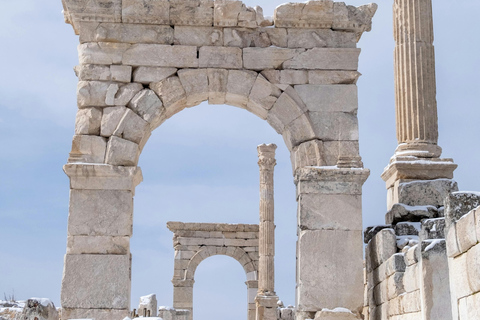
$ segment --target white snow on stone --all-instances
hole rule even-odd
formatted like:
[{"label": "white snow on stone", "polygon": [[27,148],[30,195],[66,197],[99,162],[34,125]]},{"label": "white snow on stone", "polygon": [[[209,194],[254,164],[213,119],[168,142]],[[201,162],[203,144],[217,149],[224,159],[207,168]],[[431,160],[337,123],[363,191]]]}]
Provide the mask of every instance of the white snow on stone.
[{"label": "white snow on stone", "polygon": [[331,309],[323,308],[322,311],[325,311],[337,313],[348,313],[353,314],[350,310],[342,307],[336,307],[338,308]]},{"label": "white snow on stone", "polygon": [[155,294],[151,294],[144,296],[140,297],[140,304],[148,304],[150,303],[152,299]]},{"label": "white snow on stone", "polygon": [[431,243],[425,248],[425,252],[426,252],[434,248],[436,245],[445,241],[445,239],[436,239],[432,240],[425,240],[428,241]]},{"label": "white snow on stone", "polygon": [[46,307],[50,307],[54,308],[55,307],[53,303],[50,299],[46,298],[37,298],[33,297],[35,298],[30,298],[30,300],[35,300],[39,302],[42,306]]},{"label": "white snow on stone", "polygon": [[175,310],[175,308],[166,306],[161,306],[157,309],[162,310],[166,310],[170,311]]}]

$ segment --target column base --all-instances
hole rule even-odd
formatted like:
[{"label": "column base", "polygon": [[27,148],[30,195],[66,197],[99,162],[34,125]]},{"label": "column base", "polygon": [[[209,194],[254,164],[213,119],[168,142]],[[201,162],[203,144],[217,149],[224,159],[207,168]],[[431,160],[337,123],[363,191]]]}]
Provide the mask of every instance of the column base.
[{"label": "column base", "polygon": [[256,305],[256,320],[277,320],[277,303],[279,299],[277,295],[257,295],[255,299]]},{"label": "column base", "polygon": [[410,142],[408,143],[402,143],[398,145],[394,155],[399,156],[411,156],[421,158],[439,158],[442,152],[442,148],[438,145],[429,143],[421,142]]}]

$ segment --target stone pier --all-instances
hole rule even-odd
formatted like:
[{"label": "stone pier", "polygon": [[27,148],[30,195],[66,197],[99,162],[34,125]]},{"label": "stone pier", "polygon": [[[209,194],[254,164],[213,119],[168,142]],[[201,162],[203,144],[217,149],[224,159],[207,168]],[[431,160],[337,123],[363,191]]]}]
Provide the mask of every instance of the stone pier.
[{"label": "stone pier", "polygon": [[276,296],[274,288],[274,265],[275,243],[274,206],[274,167],[276,164],[275,155],[275,151],[277,147],[275,144],[261,145],[257,146],[259,160],[258,162],[260,169],[260,212],[259,235],[259,284],[256,299],[257,320],[275,320],[277,317],[277,306],[278,296]]}]

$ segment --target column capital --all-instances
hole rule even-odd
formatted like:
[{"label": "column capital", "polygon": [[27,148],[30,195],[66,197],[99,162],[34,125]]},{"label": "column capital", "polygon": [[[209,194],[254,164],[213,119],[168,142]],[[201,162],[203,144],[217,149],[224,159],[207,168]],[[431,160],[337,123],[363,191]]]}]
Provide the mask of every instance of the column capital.
[{"label": "column capital", "polygon": [[263,144],[258,146],[257,145],[258,157],[259,157],[258,164],[261,170],[273,170],[274,166],[276,165],[275,152],[275,151],[277,147],[275,144]]},{"label": "column capital", "polygon": [[128,190],[134,192],[136,186],[143,181],[143,177],[140,167],[136,166],[115,166],[104,164],[66,164],[63,168],[64,172],[70,179],[70,188],[73,189],[98,190]]}]

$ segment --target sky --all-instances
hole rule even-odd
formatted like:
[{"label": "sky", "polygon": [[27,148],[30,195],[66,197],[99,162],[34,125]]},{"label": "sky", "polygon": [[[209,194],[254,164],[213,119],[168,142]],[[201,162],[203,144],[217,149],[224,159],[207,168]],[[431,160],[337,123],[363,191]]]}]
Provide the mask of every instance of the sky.
[{"label": "sky", "polygon": [[[18,300],[36,297],[50,298],[59,307],[60,291],[67,231],[69,180],[62,170],[71,147],[76,111],[76,78],[72,68],[78,63],[77,52],[78,39],[70,25],[63,23],[61,0],[0,0],[0,201],[0,299],[13,293]],[[159,305],[172,306],[173,249],[171,232],[166,228],[166,221],[245,223],[258,223],[258,170],[256,145],[263,143],[275,143],[278,147],[275,173],[276,271],[276,292],[285,305],[294,304],[295,288],[296,201],[289,155],[282,138],[266,122],[244,110],[228,106],[211,106],[204,103],[178,113],[154,131],[140,158],[144,180],[136,189],[134,216],[134,234],[131,242],[132,264],[132,308],[136,308],[140,295],[156,293]],[[464,0],[434,0],[434,8],[439,144],[443,149],[443,157],[452,157],[459,166],[454,175],[461,190],[480,190],[479,149],[479,127],[480,111],[478,77],[480,67],[477,17],[480,13],[480,1]],[[357,83],[359,92],[359,109],[360,151],[365,167],[372,171],[363,189],[363,227],[383,223],[386,210],[386,190],[380,175],[396,148],[393,70],[392,1],[382,1],[374,18],[372,31],[364,34],[358,45],[362,49],[359,66],[362,76]],[[246,296],[245,275],[240,265],[230,257],[213,256],[200,263],[195,276],[194,299],[195,320],[205,320],[215,318],[246,319]],[[250,6],[260,5],[268,17],[282,1],[248,0],[246,4]],[[346,4],[363,5],[362,0],[349,0]]]}]

